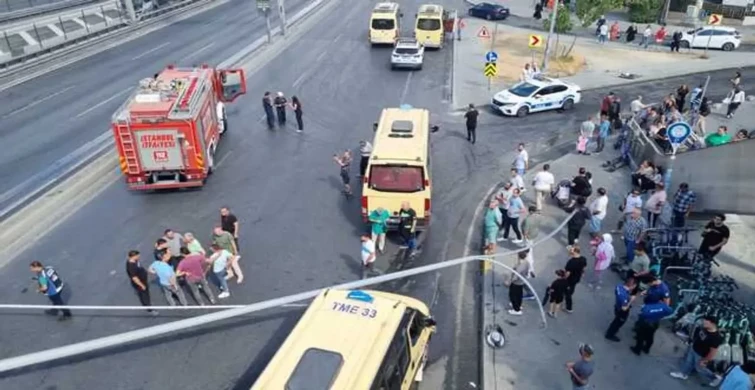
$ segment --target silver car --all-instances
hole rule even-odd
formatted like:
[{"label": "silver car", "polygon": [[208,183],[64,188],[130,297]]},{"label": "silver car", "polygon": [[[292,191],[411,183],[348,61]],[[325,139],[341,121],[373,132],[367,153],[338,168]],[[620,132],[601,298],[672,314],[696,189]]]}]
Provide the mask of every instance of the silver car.
[{"label": "silver car", "polygon": [[415,39],[400,38],[402,39],[397,40],[391,58],[391,65],[393,69],[400,68],[421,69],[423,64],[424,52],[424,47]]}]

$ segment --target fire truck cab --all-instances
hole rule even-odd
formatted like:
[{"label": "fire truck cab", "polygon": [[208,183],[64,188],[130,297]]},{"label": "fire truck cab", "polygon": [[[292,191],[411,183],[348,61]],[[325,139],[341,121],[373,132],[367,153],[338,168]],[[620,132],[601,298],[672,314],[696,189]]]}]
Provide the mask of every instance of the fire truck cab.
[{"label": "fire truck cab", "polygon": [[178,68],[170,66],[153,77],[141,80],[138,87],[113,116],[112,123],[121,169],[131,190],[147,190],[203,186],[208,175],[212,173],[215,153],[221,134],[227,130],[227,118],[218,116],[226,114],[218,106],[219,102],[231,102],[246,92],[244,72],[240,69],[218,70],[204,66],[197,68]]}]

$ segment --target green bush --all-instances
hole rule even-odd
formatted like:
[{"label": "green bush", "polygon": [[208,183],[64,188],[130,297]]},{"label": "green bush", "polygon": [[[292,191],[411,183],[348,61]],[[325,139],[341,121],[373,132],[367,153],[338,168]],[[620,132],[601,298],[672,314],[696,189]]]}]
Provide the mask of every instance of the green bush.
[{"label": "green bush", "polygon": [[659,17],[664,4],[664,0],[631,0],[628,4],[629,21],[636,23],[656,23]]}]

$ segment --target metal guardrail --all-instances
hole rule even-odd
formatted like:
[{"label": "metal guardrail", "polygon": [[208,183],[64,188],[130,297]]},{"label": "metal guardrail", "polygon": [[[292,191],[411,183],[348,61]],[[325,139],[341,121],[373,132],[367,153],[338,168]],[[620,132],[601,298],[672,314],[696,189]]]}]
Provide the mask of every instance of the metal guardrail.
[{"label": "metal guardrail", "polygon": [[[57,28],[63,32],[64,36],[45,40],[41,39],[40,26],[35,23],[31,25],[26,33],[33,38],[40,38],[36,44],[23,46],[21,50],[15,49],[17,56],[10,52],[0,56],[0,76],[3,76],[3,71],[37,58],[96,38],[116,32],[126,34],[157,21],[162,16],[197,3],[206,3],[213,0],[185,0],[163,6],[155,10],[138,15],[136,22],[130,22],[119,4],[117,8],[113,7],[106,10],[104,3],[92,9],[99,9],[101,14],[114,9],[118,9],[118,19],[104,18],[104,22],[96,23],[87,23],[87,12],[82,9],[83,29],[78,27],[75,31],[67,32],[65,28],[61,28],[69,21],[60,16],[57,23],[53,22]],[[13,50],[12,44],[14,40],[9,38],[11,34],[4,32],[0,38],[0,44],[4,40],[9,49]],[[71,22],[80,26],[80,22]],[[43,26],[49,30],[49,27]]]},{"label": "metal guardrail", "polygon": [[[47,0],[44,4],[34,5],[35,2],[39,2],[41,0],[0,0],[0,11],[8,11],[6,12],[0,12],[0,23],[8,22],[59,11],[91,3],[95,3],[99,0]],[[19,7],[15,4],[22,5]]]}]

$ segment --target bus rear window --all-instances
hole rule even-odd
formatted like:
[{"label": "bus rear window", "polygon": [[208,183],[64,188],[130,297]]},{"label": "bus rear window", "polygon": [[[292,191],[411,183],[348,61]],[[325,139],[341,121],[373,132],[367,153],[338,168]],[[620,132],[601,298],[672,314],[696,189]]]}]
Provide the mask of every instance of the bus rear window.
[{"label": "bus rear window", "polygon": [[420,18],[417,22],[417,29],[425,31],[435,31],[441,29],[441,23],[439,19],[434,19]]},{"label": "bus rear window", "polygon": [[416,192],[424,190],[424,173],[422,167],[412,166],[378,165],[373,165],[370,170],[368,187],[377,191],[396,192]]},{"label": "bus rear window", "polygon": [[377,30],[392,30],[395,28],[395,24],[393,19],[373,19],[371,23],[371,28]]}]

